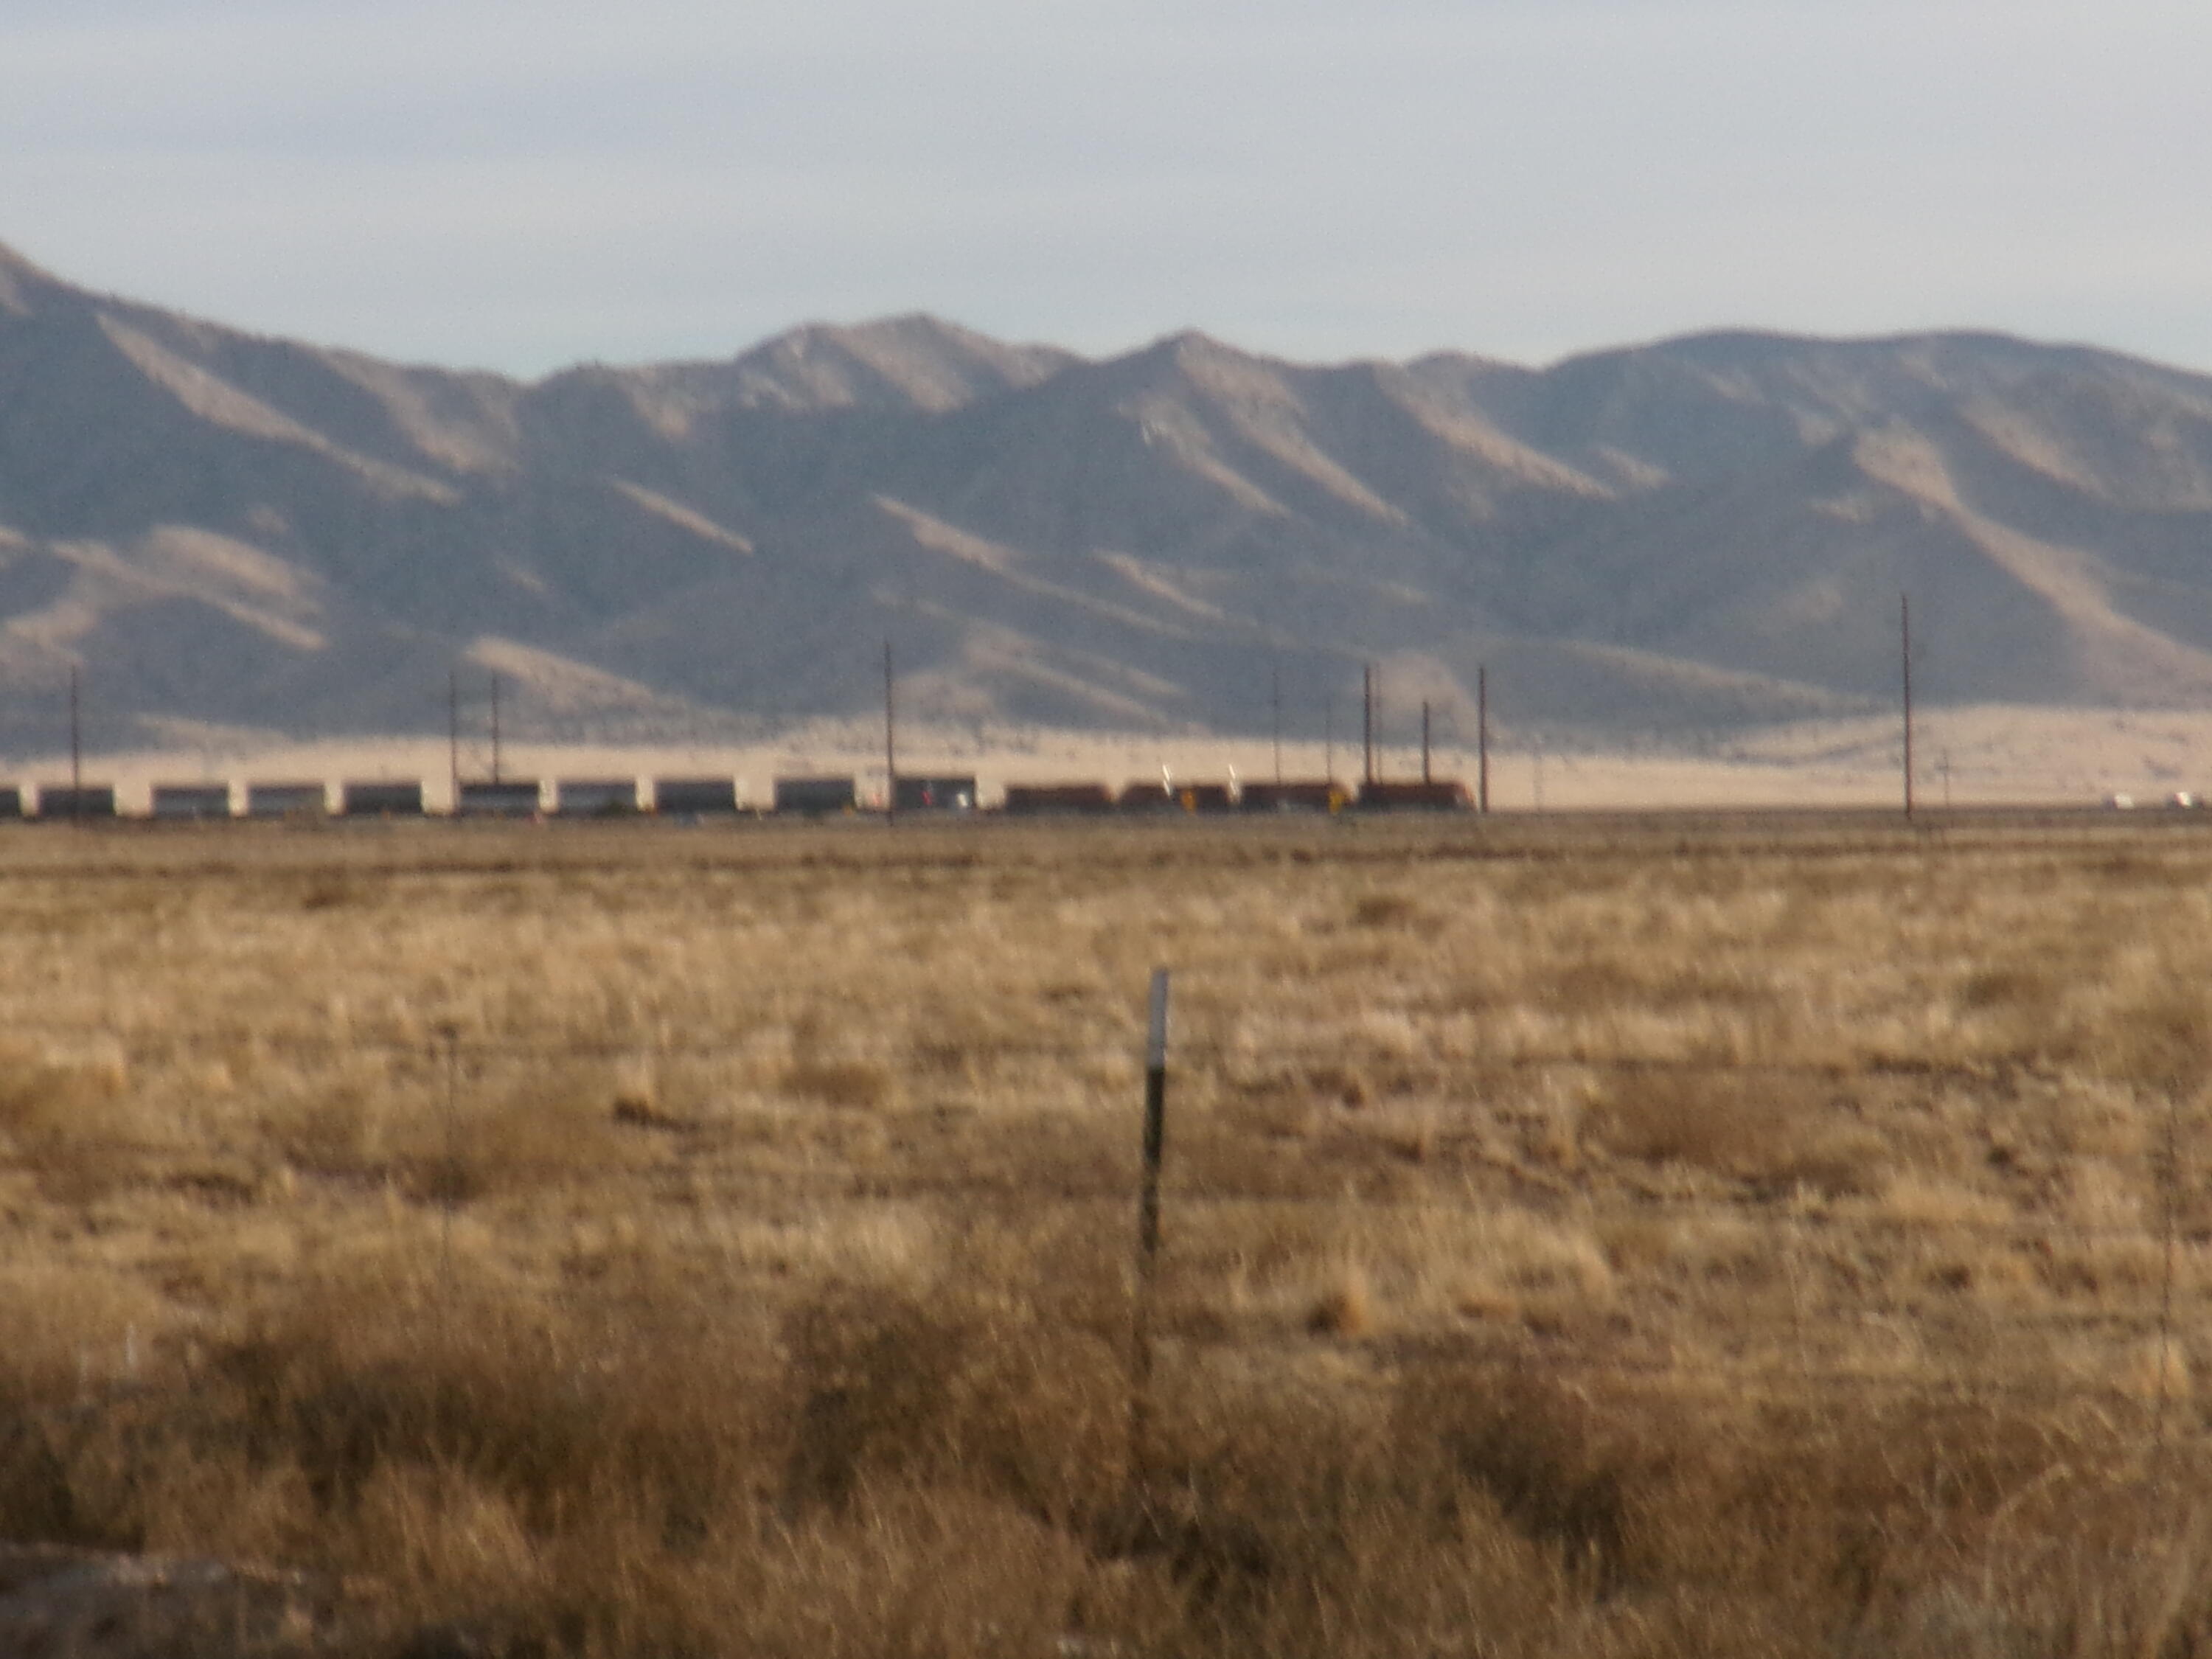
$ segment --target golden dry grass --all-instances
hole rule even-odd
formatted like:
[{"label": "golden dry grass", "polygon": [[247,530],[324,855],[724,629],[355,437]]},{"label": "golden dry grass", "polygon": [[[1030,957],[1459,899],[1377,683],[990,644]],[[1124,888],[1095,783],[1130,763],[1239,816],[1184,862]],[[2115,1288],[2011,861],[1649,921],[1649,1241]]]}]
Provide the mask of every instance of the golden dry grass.
[{"label": "golden dry grass", "polygon": [[[440,1628],[481,1650],[591,1654],[2182,1654],[2212,1638],[2212,1540],[2203,1526],[2212,1210],[2203,1198],[2212,825],[1966,823],[1918,832],[1876,820],[782,830],[11,833],[0,846],[0,1536],[210,1553],[342,1577],[370,1612],[337,1644],[378,1653]],[[1142,1436],[1131,1445],[1132,1291],[1144,984],[1155,963],[1176,971],[1165,1215]]]}]

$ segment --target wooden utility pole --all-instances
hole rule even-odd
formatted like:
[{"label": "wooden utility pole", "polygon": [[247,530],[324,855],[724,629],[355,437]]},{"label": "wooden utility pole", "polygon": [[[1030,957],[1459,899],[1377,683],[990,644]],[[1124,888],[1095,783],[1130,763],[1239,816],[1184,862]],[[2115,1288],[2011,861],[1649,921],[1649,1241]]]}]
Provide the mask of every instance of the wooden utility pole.
[{"label": "wooden utility pole", "polygon": [[73,822],[82,817],[84,806],[82,769],[80,669],[73,665],[70,670],[70,731],[71,764],[71,796],[70,816]]},{"label": "wooden utility pole", "polygon": [[1485,815],[1490,811],[1489,784],[1489,732],[1487,715],[1486,666],[1478,665],[1478,811]]},{"label": "wooden utility pole", "polygon": [[895,731],[896,721],[893,648],[891,641],[886,638],[884,647],[884,683],[886,775],[885,816],[887,825],[896,822],[896,784]]},{"label": "wooden utility pole", "polygon": [[1279,664],[1273,664],[1271,667],[1271,702],[1274,781],[1279,785],[1282,781],[1282,732],[1281,695]]},{"label": "wooden utility pole", "polygon": [[490,678],[491,781],[496,786],[501,780],[501,743],[500,679],[495,672]]},{"label": "wooden utility pole", "polygon": [[1421,706],[1421,781],[1425,786],[1431,782],[1431,706],[1427,700],[1424,700]]},{"label": "wooden utility pole", "polygon": [[460,808],[460,726],[459,670],[455,666],[449,673],[449,763],[452,812],[458,817]]},{"label": "wooden utility pole", "polygon": [[1386,727],[1382,679],[1378,666],[1374,678],[1374,700],[1373,728],[1375,738],[1373,767],[1373,777],[1379,782],[1382,779],[1386,767],[1385,742],[1384,735]]},{"label": "wooden utility pole", "polygon": [[1905,815],[1909,820],[1914,813],[1914,754],[1913,703],[1909,596],[1900,594],[1900,626],[1903,724],[1903,801]]},{"label": "wooden utility pole", "polygon": [[1371,782],[1373,775],[1372,752],[1373,690],[1372,684],[1372,665],[1363,664],[1362,711],[1362,758],[1360,774],[1363,782]]}]

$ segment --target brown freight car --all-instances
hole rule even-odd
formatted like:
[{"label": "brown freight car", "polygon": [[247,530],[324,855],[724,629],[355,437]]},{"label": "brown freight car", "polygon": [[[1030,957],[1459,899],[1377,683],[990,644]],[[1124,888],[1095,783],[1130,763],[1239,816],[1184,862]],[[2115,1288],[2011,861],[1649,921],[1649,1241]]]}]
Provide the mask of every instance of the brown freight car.
[{"label": "brown freight car", "polygon": [[1003,811],[1008,816],[1085,816],[1112,813],[1115,809],[1115,794],[1109,786],[1100,783],[1073,783],[1069,784],[1010,784],[1006,787]]},{"label": "brown freight car", "polygon": [[1475,804],[1467,785],[1456,780],[1431,781],[1372,781],[1361,786],[1357,804],[1363,811],[1472,811]]}]

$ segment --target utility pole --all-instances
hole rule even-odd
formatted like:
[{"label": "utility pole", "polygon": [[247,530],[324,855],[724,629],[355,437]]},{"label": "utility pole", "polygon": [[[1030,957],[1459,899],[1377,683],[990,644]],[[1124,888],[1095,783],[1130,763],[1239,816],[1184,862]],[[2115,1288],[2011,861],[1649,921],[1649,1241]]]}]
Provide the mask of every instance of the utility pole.
[{"label": "utility pole", "polygon": [[1325,699],[1324,720],[1325,738],[1325,775],[1329,784],[1334,785],[1334,697]]},{"label": "utility pole", "polygon": [[73,664],[70,670],[70,723],[71,767],[71,796],[70,816],[73,822],[82,818],[84,805],[82,790],[82,763],[80,668]]},{"label": "utility pole", "polygon": [[1372,727],[1373,708],[1372,664],[1363,664],[1362,711],[1362,750],[1361,776],[1363,782],[1372,782]]},{"label": "utility pole", "polygon": [[1486,815],[1490,809],[1489,787],[1489,731],[1487,716],[1486,665],[1478,665],[1478,811]]},{"label": "utility pole", "polygon": [[460,808],[460,728],[459,672],[457,665],[449,672],[449,764],[452,812],[458,817]]},{"label": "utility pole", "polygon": [[1421,780],[1424,785],[1431,783],[1431,705],[1427,700],[1424,700],[1421,706]]},{"label": "utility pole", "polygon": [[1905,815],[1909,820],[1914,813],[1914,792],[1913,719],[1909,595],[1900,594],[1900,629],[1903,725],[1903,800]]},{"label": "utility pole", "polygon": [[495,786],[501,781],[501,744],[500,678],[495,672],[490,678],[491,781]]},{"label": "utility pole", "polygon": [[896,778],[895,738],[895,708],[893,650],[891,641],[886,638],[884,648],[884,735],[887,781],[886,785],[885,813],[887,825],[896,822]]},{"label": "utility pole", "polygon": [[1271,703],[1274,781],[1279,785],[1282,781],[1282,722],[1279,663],[1271,665]]}]

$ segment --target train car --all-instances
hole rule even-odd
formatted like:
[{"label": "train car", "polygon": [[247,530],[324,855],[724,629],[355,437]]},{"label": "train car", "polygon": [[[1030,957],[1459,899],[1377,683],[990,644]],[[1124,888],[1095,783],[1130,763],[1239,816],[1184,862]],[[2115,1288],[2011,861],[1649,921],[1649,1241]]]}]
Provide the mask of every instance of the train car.
[{"label": "train car", "polygon": [[653,811],[663,817],[737,816],[738,810],[734,778],[657,778],[653,784]]},{"label": "train car", "polygon": [[114,786],[110,784],[41,784],[37,787],[37,817],[42,821],[82,821],[115,818],[118,815]]},{"label": "train car", "polygon": [[1349,805],[1352,798],[1349,787],[1328,780],[1299,780],[1267,782],[1246,782],[1243,787],[1240,804],[1242,811],[1258,813],[1307,812],[1328,813],[1340,811]]},{"label": "train car", "polygon": [[561,779],[555,785],[555,813],[562,817],[620,817],[635,814],[640,809],[639,781],[633,779]]},{"label": "train car", "polygon": [[776,813],[817,817],[848,812],[857,806],[857,788],[853,777],[802,776],[776,778],[773,786],[773,809]]},{"label": "train car", "polygon": [[900,812],[971,812],[975,810],[979,796],[977,780],[973,776],[913,776],[901,774],[896,779],[892,795],[896,810]]},{"label": "train car", "polygon": [[1237,801],[1228,785],[1216,783],[1188,783],[1176,786],[1174,791],[1175,797],[1182,810],[1191,814],[1217,814],[1235,811]]},{"label": "train car", "polygon": [[0,785],[0,821],[18,821],[26,816],[24,797],[21,787],[17,785]]},{"label": "train car", "polygon": [[283,819],[325,817],[328,811],[328,790],[322,781],[249,781],[246,787],[246,816],[257,819]]},{"label": "train car", "polygon": [[1369,782],[1360,787],[1357,805],[1364,811],[1473,811],[1475,804],[1467,785],[1456,780],[1431,781]]},{"label": "train car", "polygon": [[1167,814],[1206,815],[1228,813],[1237,810],[1237,799],[1228,785],[1218,783],[1153,784],[1148,781],[1130,784],[1120,796],[1120,811],[1128,814]]},{"label": "train car", "polygon": [[228,784],[156,783],[150,791],[150,815],[155,820],[172,822],[228,819],[233,815],[231,790]]},{"label": "train car", "polygon": [[424,815],[423,787],[420,780],[397,781],[348,781],[340,785],[340,814],[348,817],[419,817]]},{"label": "train car", "polygon": [[1011,784],[1006,787],[1002,811],[1008,817],[1057,817],[1109,815],[1116,810],[1116,797],[1110,787],[1099,783],[1067,784]]},{"label": "train car", "polygon": [[1180,813],[1186,811],[1178,796],[1168,785],[1146,780],[1130,782],[1122,790],[1118,797],[1117,811],[1126,815]]},{"label": "train car", "polygon": [[538,780],[462,781],[455,811],[461,817],[514,819],[534,817],[541,810],[541,787]]}]

